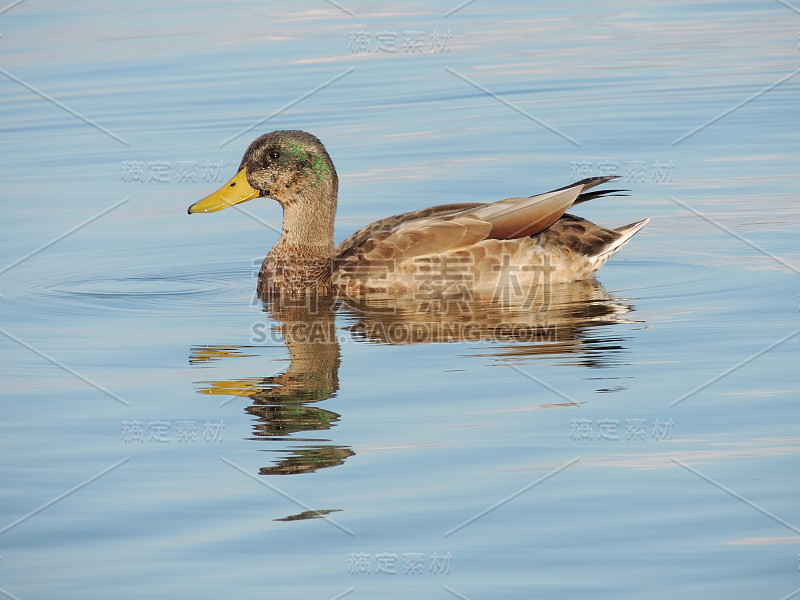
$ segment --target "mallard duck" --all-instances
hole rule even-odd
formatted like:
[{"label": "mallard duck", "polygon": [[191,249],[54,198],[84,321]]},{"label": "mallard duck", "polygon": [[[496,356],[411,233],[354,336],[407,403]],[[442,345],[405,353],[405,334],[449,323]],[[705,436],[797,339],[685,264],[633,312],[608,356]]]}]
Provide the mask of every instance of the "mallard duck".
[{"label": "mallard duck", "polygon": [[250,144],[234,177],[216,192],[189,207],[188,213],[212,212],[259,197],[270,197],[283,207],[283,222],[280,238],[267,255],[259,272],[258,293],[263,298],[275,293],[360,296],[375,294],[408,295],[466,294],[511,289],[518,292],[542,284],[552,284],[588,279],[648,223],[649,218],[611,230],[565,212],[577,204],[618,190],[587,192],[590,188],[609,181],[615,177],[594,177],[542,194],[487,203],[446,204],[395,215],[367,225],[335,247],[334,228],[338,191],[338,178],[332,160],[320,140],[305,131],[284,130],[263,134]]}]

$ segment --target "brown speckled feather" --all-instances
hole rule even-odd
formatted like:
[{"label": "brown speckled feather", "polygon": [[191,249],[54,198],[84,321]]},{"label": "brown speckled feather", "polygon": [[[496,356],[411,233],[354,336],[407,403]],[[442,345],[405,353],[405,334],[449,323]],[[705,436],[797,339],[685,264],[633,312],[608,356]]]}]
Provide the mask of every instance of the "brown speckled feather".
[{"label": "brown speckled feather", "polygon": [[341,242],[336,249],[337,255],[341,258],[345,258],[356,250],[370,238],[378,234],[392,231],[404,223],[430,217],[439,217],[446,216],[472,208],[484,205],[480,203],[458,203],[437,206],[399,214],[376,221],[362,228]]},{"label": "brown speckled feather", "polygon": [[[646,222],[638,223],[632,232],[608,229],[563,212],[569,207],[582,201],[582,191],[604,182],[609,178],[596,178],[544,194],[525,198],[512,198],[489,204],[469,205],[448,205],[397,215],[374,223],[352,235],[338,247],[338,267],[334,272],[333,283],[350,295],[417,293],[426,287],[442,292],[490,290],[505,286],[517,287],[578,280],[588,278]],[[591,192],[593,198],[603,192]]]}]

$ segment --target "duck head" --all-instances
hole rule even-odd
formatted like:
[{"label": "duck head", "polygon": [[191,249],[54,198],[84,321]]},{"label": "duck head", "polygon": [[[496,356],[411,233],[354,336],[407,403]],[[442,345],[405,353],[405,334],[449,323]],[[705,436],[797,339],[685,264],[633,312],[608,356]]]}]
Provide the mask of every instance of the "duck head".
[{"label": "duck head", "polygon": [[188,213],[214,212],[259,197],[270,197],[286,208],[297,203],[305,204],[307,209],[312,209],[314,203],[333,202],[334,211],[338,186],[338,178],[331,159],[319,139],[307,132],[295,130],[282,130],[264,134],[252,142],[246,151],[235,176],[217,191],[189,207]]},{"label": "duck head", "polygon": [[323,247],[327,253],[333,245],[333,233],[338,191],[338,178],[332,161],[320,140],[307,132],[296,130],[280,130],[262,135],[251,143],[244,155],[236,175],[217,191],[189,207],[188,213],[214,212],[259,197],[268,197],[278,201],[284,212],[280,243],[301,246]]}]

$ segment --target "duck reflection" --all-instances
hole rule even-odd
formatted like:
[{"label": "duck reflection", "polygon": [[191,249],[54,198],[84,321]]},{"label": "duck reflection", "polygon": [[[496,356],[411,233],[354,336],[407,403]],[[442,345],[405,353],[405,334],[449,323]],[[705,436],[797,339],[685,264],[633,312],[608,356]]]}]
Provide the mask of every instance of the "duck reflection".
[{"label": "duck reflection", "polygon": [[[281,373],[261,378],[229,381],[210,381],[198,393],[215,395],[247,397],[251,404],[244,410],[255,417],[252,439],[266,439],[291,442],[296,445],[290,450],[279,451],[286,455],[275,465],[261,468],[260,473],[266,475],[279,475],[303,473],[340,464],[354,452],[348,448],[329,443],[330,441],[310,434],[328,430],[341,418],[339,414],[314,405],[335,396],[339,388],[338,373],[340,362],[340,347],[335,324],[335,308],[332,301],[311,306],[294,298],[292,302],[266,303],[264,309],[272,317],[273,325],[259,324],[253,330],[253,339],[259,341],[280,337],[290,352],[289,367]],[[194,363],[233,356],[247,355],[245,346],[237,349],[214,346],[193,347],[190,362]]]},{"label": "duck reflection", "polygon": [[374,298],[368,301],[299,297],[265,299],[262,306],[268,320],[253,325],[251,341],[259,346],[200,346],[193,348],[190,361],[196,363],[254,354],[255,349],[273,341],[284,343],[289,353],[289,367],[278,374],[252,379],[204,382],[198,393],[249,398],[246,412],[255,417],[252,439],[282,441],[292,444],[289,450],[272,450],[284,454],[275,464],[259,469],[262,475],[281,475],[307,473],[341,464],[355,452],[347,446],[334,444],[319,433],[330,430],[342,416],[318,405],[338,394],[342,341],[349,340],[366,343],[397,345],[431,343],[476,342],[477,355],[504,362],[532,360],[544,357],[563,357],[587,367],[603,367],[616,363],[625,341],[605,326],[634,322],[626,316],[634,309],[627,300],[612,297],[596,280],[536,287],[527,298],[509,301],[501,297],[481,297],[468,294],[409,299]]},{"label": "duck reflection", "polygon": [[355,339],[370,342],[400,344],[463,342],[485,342],[486,351],[482,356],[504,359],[531,359],[542,356],[568,356],[579,364],[591,367],[611,366],[622,348],[607,334],[594,335],[599,326],[636,322],[623,317],[634,309],[627,300],[614,298],[595,279],[578,282],[532,288],[526,297],[505,298],[501,296],[454,296],[405,301],[383,299],[359,305],[348,300],[346,313],[352,323],[348,328]]},{"label": "duck reflection", "polygon": [[261,389],[250,396],[252,403],[246,410],[257,419],[254,428],[255,439],[266,438],[304,443],[293,448],[277,465],[260,469],[261,474],[291,474],[307,472],[340,464],[355,452],[346,447],[330,444],[328,440],[310,437],[291,437],[297,434],[329,430],[340,418],[339,414],[313,405],[335,396],[339,388],[338,372],[340,363],[340,348],[335,321],[336,312],[332,301],[311,306],[294,298],[290,301],[265,303],[264,309],[274,322],[272,334],[279,334],[288,348],[290,359],[289,368],[281,374],[263,379]]}]

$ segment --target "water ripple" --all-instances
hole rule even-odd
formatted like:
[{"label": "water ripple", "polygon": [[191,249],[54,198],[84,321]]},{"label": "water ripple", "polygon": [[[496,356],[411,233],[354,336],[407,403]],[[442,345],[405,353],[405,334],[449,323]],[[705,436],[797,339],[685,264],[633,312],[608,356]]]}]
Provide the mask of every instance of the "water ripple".
[{"label": "water ripple", "polygon": [[64,300],[90,306],[110,309],[139,311],[171,309],[180,310],[190,305],[227,302],[234,296],[248,295],[255,286],[251,278],[241,270],[218,270],[192,273],[184,272],[146,273],[124,276],[91,277],[50,281],[46,284],[31,287],[30,292],[36,297],[54,300]]}]

